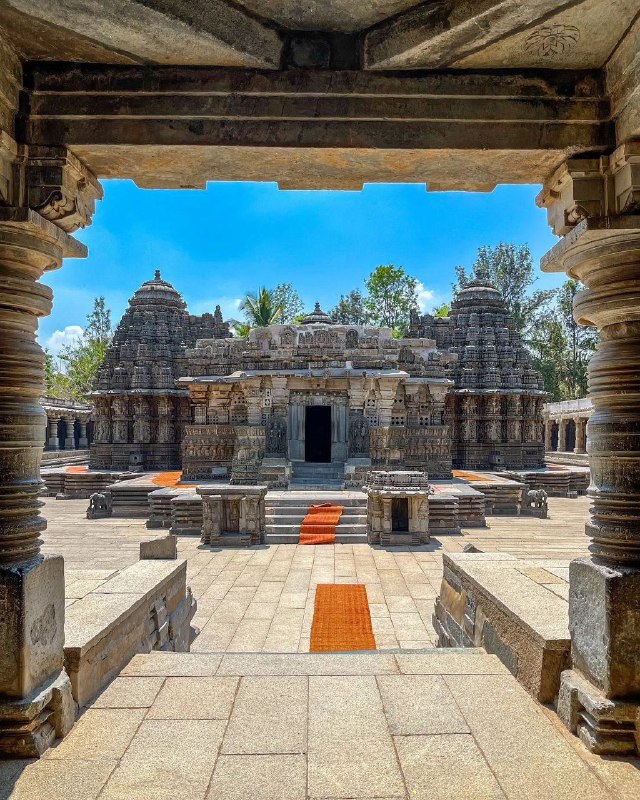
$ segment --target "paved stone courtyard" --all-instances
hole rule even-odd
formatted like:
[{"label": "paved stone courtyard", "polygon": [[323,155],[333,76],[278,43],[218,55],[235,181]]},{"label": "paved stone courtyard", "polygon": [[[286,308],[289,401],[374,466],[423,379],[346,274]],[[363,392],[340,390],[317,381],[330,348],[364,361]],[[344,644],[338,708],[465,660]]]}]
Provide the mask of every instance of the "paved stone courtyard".
[{"label": "paved stone courtyard", "polygon": [[79,721],[71,734],[36,763],[0,762],[0,774],[12,800],[133,800],[245,800],[448,799],[575,800],[576,796],[602,800],[639,797],[640,774],[632,762],[618,762],[593,756],[520,687],[495,656],[476,651],[433,651],[413,654],[152,654],[136,656]]},{"label": "paved stone courtyard", "polygon": [[[400,798],[508,798],[621,800],[640,796],[640,761],[619,761],[592,756],[560,723],[554,714],[535,702],[496,658],[479,650],[435,650],[431,615],[440,584],[443,552],[461,550],[467,541],[486,551],[508,552],[522,559],[556,561],[555,576],[566,577],[568,560],[587,551],[583,528],[588,500],[550,499],[550,520],[491,517],[487,529],[468,529],[460,536],[443,536],[420,548],[381,550],[364,545],[300,546],[280,545],[250,549],[211,551],[195,537],[179,540],[179,555],[187,559],[189,580],[199,605],[195,623],[201,630],[189,654],[157,653],[137,656],[82,715],[71,734],[37,762],[0,761],[0,800],[131,800],[188,798],[192,800],[396,800]],[[46,501],[45,551],[65,555],[68,605],[138,558],[138,543],[158,533],[145,529],[143,520],[84,520],[85,501]],[[326,582],[366,584],[378,649],[386,652],[355,654],[308,654],[315,585]],[[566,597],[566,584],[562,581],[546,588]],[[388,652],[399,648],[416,650],[412,653]]]},{"label": "paved stone courtyard", "polygon": [[[202,545],[197,537],[181,537],[178,543],[179,556],[188,560],[188,581],[199,604],[193,623],[201,632],[192,645],[192,651],[269,652],[307,652],[317,583],[365,583],[378,649],[421,648],[435,645],[435,634],[431,622],[435,598],[440,590],[443,551],[460,552],[468,541],[484,551],[507,552],[522,558],[557,560],[556,575],[568,577],[568,561],[588,552],[584,526],[588,505],[587,497],[573,500],[550,498],[550,519],[488,517],[488,527],[464,529],[463,535],[434,537],[429,545],[418,548],[373,548],[365,544],[309,546],[272,545],[248,549],[213,550]],[[108,519],[88,521],[84,518],[86,500],[46,500],[45,514],[49,521],[44,551],[65,556],[67,605],[94,589],[116,571],[137,561],[139,542],[162,533],[145,529],[144,520]],[[553,585],[553,591],[566,594],[567,584]]]}]

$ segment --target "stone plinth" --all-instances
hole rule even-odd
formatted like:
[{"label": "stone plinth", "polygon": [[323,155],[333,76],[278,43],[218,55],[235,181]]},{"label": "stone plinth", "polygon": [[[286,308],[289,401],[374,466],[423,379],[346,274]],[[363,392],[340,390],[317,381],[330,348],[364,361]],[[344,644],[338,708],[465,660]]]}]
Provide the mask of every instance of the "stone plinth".
[{"label": "stone plinth", "polygon": [[368,479],[368,485],[362,488],[368,496],[367,513],[368,540],[372,544],[380,544],[384,546],[403,544],[421,545],[429,542],[429,496],[432,490],[428,482],[426,473],[417,471],[372,471]]},{"label": "stone plinth", "polygon": [[203,510],[202,542],[213,546],[249,546],[263,543],[265,530],[265,497],[269,487],[259,486],[228,485],[230,486],[200,487],[197,491],[202,496]]}]

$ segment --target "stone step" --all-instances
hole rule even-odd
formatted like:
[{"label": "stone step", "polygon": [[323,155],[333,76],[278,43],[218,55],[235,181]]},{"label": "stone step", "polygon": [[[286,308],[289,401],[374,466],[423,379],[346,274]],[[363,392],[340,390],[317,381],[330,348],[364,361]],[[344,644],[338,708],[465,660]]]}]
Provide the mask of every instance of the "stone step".
[{"label": "stone step", "polygon": [[[267,523],[265,526],[265,530],[275,533],[279,532],[292,533],[299,533],[301,524],[277,522],[275,523]],[[366,524],[360,523],[340,523],[336,528],[336,532],[339,531],[342,533],[358,533],[356,534],[366,533]]]},{"label": "stone step", "polygon": [[[290,532],[270,531],[267,525],[266,532],[266,544],[298,544],[299,538],[299,531],[294,533]],[[367,543],[367,539],[366,532],[362,533],[346,533],[336,529],[335,539],[337,544],[354,544]]]},{"label": "stone step", "polygon": [[[265,521],[267,525],[301,525],[306,514],[267,514]],[[340,518],[340,525],[367,525],[367,514],[343,514]]]}]

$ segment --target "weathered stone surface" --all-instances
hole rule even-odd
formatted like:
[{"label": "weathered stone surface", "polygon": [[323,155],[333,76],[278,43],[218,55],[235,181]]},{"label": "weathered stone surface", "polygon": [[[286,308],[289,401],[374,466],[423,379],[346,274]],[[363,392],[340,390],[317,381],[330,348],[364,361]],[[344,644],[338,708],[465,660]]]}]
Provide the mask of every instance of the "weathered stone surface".
[{"label": "weathered stone surface", "polygon": [[613,568],[598,564],[588,559],[580,559],[572,562],[570,568],[569,625],[571,635],[573,665],[603,691],[606,698],[621,699],[640,695],[640,577],[640,570],[628,568]]},{"label": "weathered stone surface", "polygon": [[177,537],[170,533],[169,535],[140,543],[140,559],[145,560],[152,559],[173,560],[177,559]]},{"label": "weathered stone surface", "polygon": [[568,604],[542,582],[544,572],[552,586],[559,578],[541,568],[532,573],[531,563],[517,560],[507,554],[485,553],[444,554],[444,572],[440,595],[436,601],[434,623],[441,646],[481,646],[496,655],[534,697],[545,703],[553,702],[558,690],[561,672],[569,666]]},{"label": "weathered stone surface", "polygon": [[79,600],[68,609],[65,648],[65,664],[72,681],[74,698],[80,706],[86,705],[123,667],[136,653],[154,650],[188,651],[190,640],[190,623],[195,611],[195,604],[186,585],[186,562],[160,561],[140,561],[99,586],[98,589]]}]

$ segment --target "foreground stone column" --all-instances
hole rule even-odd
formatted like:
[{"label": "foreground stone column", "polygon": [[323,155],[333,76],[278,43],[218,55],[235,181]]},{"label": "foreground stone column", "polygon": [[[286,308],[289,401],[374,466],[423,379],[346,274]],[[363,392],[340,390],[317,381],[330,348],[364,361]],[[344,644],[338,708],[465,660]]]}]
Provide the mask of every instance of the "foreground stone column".
[{"label": "foreground stone column", "polygon": [[44,271],[60,267],[63,255],[84,255],[86,250],[67,234],[30,209],[0,207],[0,754],[36,757],[72,725],[76,715],[69,681],[63,670],[64,614],[63,557],[40,555],[40,537],[47,523],[38,513],[42,504],[37,497],[42,484],[39,470],[47,417],[38,402],[43,390],[44,353],[36,341],[37,318],[50,313],[52,290],[38,282]]},{"label": "foreground stone column", "polygon": [[47,445],[49,450],[59,450],[58,427],[59,418],[48,417],[48,434]]},{"label": "foreground stone column", "polygon": [[544,271],[565,271],[569,276],[581,280],[588,288],[575,299],[574,314],[579,323],[597,326],[602,338],[589,367],[589,392],[594,410],[589,422],[589,450],[593,484],[591,518],[585,529],[591,540],[592,557],[573,561],[570,570],[569,626],[571,631],[573,669],[563,674],[557,710],[567,724],[593,751],[607,753],[631,753],[637,751],[640,690],[640,215],[614,218],[588,218],[580,224],[542,260]]}]

